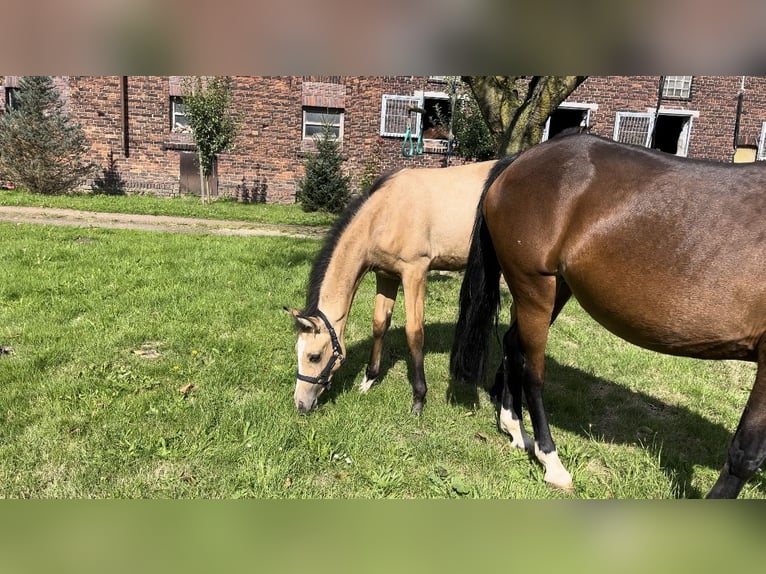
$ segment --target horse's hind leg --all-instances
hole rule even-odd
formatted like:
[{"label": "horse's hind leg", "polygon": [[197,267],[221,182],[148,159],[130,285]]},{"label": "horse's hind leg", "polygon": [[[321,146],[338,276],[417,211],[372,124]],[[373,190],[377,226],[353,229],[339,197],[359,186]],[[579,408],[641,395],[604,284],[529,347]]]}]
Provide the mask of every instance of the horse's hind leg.
[{"label": "horse's hind leg", "polygon": [[413,397],[412,411],[416,414],[421,414],[424,406],[427,390],[424,369],[424,306],[427,271],[427,266],[422,269],[418,268],[410,269],[402,275],[402,284],[405,298],[406,320],[405,331],[413,362],[413,368],[411,381]]},{"label": "horse's hind leg", "polygon": [[521,363],[522,381],[534,432],[534,453],[545,469],[545,481],[554,486],[567,490],[572,489],[572,477],[560,461],[551,434],[542,398],[545,364],[545,352],[550,324],[557,309],[557,289],[555,277],[551,276],[524,277],[516,292],[525,294],[522,300],[517,297],[514,301],[518,331],[518,340]]},{"label": "horse's hind leg", "polygon": [[736,498],[744,485],[766,459],[766,334],[761,338],[758,350],[758,365],[755,383],[729,447],[727,459],[717,481],[709,493],[707,498]]},{"label": "horse's hind leg", "polygon": [[[519,350],[517,326],[513,318],[512,323],[503,340],[503,359],[496,375],[496,381],[491,393],[492,397],[498,401],[498,424],[501,430],[512,436],[512,446],[531,450],[532,442],[524,430],[522,422],[522,380],[523,358]],[[561,277],[557,277],[556,284],[556,296],[553,309],[551,313],[550,324],[554,322],[560,312],[571,297],[572,293],[568,285]]]},{"label": "horse's hind leg", "polygon": [[379,374],[382,354],[383,340],[390,326],[392,313],[400,282],[398,278],[386,276],[376,273],[376,293],[373,317],[373,342],[370,357],[364,379],[359,387],[362,392],[368,391],[375,382]]},{"label": "horse's hind leg", "polygon": [[503,337],[503,359],[496,375],[496,381],[492,394],[498,401],[498,425],[499,429],[512,437],[511,445],[517,448],[532,450],[532,442],[523,427],[522,416],[522,366],[520,354],[518,348],[518,339],[517,326],[514,322]]}]

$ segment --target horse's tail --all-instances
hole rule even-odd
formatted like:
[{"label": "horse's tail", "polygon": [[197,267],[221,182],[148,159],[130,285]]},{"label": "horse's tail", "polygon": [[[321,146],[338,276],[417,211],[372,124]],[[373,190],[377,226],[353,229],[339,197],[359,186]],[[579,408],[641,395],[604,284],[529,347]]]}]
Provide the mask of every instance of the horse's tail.
[{"label": "horse's tail", "polygon": [[501,270],[483,213],[484,200],[491,185],[516,156],[510,156],[499,161],[489,174],[478,206],[472,236],[470,248],[459,299],[459,313],[450,360],[450,372],[454,379],[475,384],[483,384],[486,373],[486,365],[489,352],[489,340],[492,327],[496,322],[499,310],[500,296],[499,282]]}]

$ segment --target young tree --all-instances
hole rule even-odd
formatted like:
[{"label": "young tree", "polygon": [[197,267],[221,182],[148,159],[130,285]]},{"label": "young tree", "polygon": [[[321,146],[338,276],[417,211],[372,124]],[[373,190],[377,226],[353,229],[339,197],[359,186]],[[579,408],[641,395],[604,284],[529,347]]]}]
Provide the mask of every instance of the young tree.
[{"label": "young tree", "polygon": [[332,213],[340,213],[348,203],[349,193],[349,177],[343,175],[341,167],[344,160],[340,151],[340,144],[331,132],[330,126],[325,126],[322,134],[315,136],[316,152],[308,156],[305,166],[305,176],[299,183],[298,199],[301,203],[303,210],[308,212],[319,211],[326,211]]},{"label": "young tree", "polygon": [[34,193],[45,194],[64,194],[77,188],[97,167],[84,159],[89,149],[89,145],[81,128],[64,109],[64,105],[50,76],[28,76],[20,79],[17,105],[0,118],[0,170],[8,179]]},{"label": "young tree", "polygon": [[230,148],[233,143],[237,129],[237,121],[231,110],[232,92],[231,80],[227,77],[193,77],[188,79],[184,87],[184,110],[197,147],[200,171],[202,202],[207,203],[210,199],[208,180],[212,174],[216,155]]}]

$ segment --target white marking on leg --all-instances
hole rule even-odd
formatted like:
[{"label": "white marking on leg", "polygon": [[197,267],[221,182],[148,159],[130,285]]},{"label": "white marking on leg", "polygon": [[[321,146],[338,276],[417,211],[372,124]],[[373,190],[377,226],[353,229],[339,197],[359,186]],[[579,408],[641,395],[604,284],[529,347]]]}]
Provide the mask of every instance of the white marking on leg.
[{"label": "white marking on leg", "polygon": [[532,446],[532,441],[523,428],[522,421],[518,418],[513,410],[501,408],[499,416],[499,426],[501,430],[511,436],[512,440],[511,445],[513,447],[527,450],[531,450]]},{"label": "white marking on leg", "polygon": [[569,491],[573,490],[573,483],[571,475],[564,467],[559,458],[556,449],[546,455],[540,450],[536,441],[534,447],[535,456],[541,462],[545,469],[544,480],[550,484],[558,488]]},{"label": "white marking on leg", "polygon": [[375,378],[371,379],[367,379],[366,373],[363,380],[360,384],[360,392],[365,393],[375,384],[376,380]]}]

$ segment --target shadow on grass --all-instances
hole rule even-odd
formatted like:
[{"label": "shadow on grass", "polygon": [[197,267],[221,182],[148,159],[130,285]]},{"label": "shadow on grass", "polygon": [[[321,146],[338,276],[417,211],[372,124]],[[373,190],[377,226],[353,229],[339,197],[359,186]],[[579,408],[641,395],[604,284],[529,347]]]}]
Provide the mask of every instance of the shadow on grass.
[{"label": "shadow on grass", "polygon": [[[685,407],[668,404],[650,395],[632,390],[574,367],[563,365],[548,356],[546,360],[546,375],[545,402],[555,441],[557,428],[605,443],[633,445],[646,449],[661,460],[664,471],[676,486],[676,495],[694,498],[706,495],[692,485],[694,466],[699,465],[718,471],[723,465],[733,430],[711,421],[704,416]],[[369,338],[349,346],[346,363],[336,375],[332,387],[320,400],[333,402],[338,395],[352,390],[355,379],[366,367],[372,342]],[[408,380],[412,381],[412,363],[403,327],[391,328],[386,337],[378,383],[384,383],[388,371],[398,360],[406,360],[408,367]],[[425,353],[450,353],[455,326],[450,323],[432,323],[425,326]],[[477,387],[449,381],[446,400],[472,410],[479,400]],[[495,351],[489,365],[498,365],[500,355]],[[766,486],[762,483],[760,490],[766,494]],[[411,393],[409,386],[401,391]],[[428,404],[423,415],[428,416]]]},{"label": "shadow on grass", "polygon": [[[346,362],[333,378],[333,384],[330,390],[324,393],[323,399],[333,401],[340,394],[352,390],[355,378],[366,369],[373,340],[368,339],[348,345]],[[380,372],[377,378],[377,384],[383,384],[390,369],[399,361],[406,361],[408,372],[408,382],[413,380],[413,364],[406,338],[404,327],[392,327],[385,336]],[[433,323],[425,325],[424,350],[426,356],[430,353],[450,353],[454,331],[454,323]],[[478,390],[475,386],[460,384],[449,381],[446,395],[451,403],[461,405],[469,409],[475,407],[479,400]],[[429,375],[426,368],[426,383],[429,383]],[[406,386],[406,392],[411,393],[411,386]],[[429,395],[433,391],[429,388]]]},{"label": "shadow on grass", "polygon": [[646,449],[660,459],[664,471],[676,486],[676,496],[696,498],[706,495],[692,485],[694,466],[699,465],[718,471],[724,463],[732,431],[683,406],[671,405],[643,392],[637,392],[570,366],[562,365],[549,357],[546,361],[546,387],[545,392],[546,408],[552,425],[600,442],[633,445]]}]

